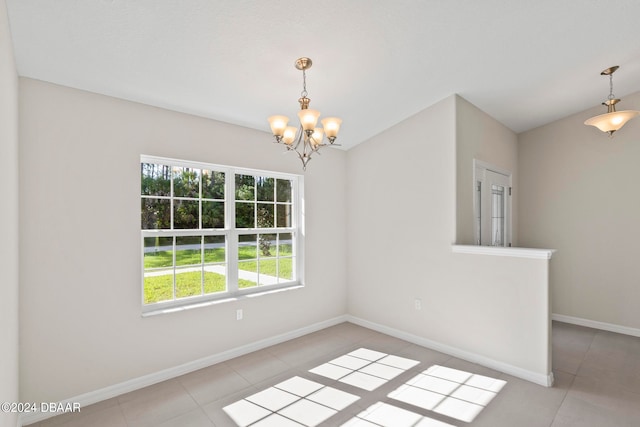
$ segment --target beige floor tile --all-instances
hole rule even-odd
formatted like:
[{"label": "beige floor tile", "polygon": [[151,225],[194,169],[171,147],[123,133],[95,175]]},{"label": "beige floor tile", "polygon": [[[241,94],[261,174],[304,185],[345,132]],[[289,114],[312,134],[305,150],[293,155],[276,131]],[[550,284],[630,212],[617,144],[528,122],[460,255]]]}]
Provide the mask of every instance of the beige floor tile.
[{"label": "beige floor tile", "polygon": [[396,354],[403,349],[413,345],[406,341],[377,332],[360,342],[360,347],[362,347],[381,352],[389,354]]},{"label": "beige floor tile", "polygon": [[227,395],[223,398],[202,406],[203,410],[209,419],[213,422],[216,427],[238,427],[222,408],[233,404],[264,389],[265,388],[258,388],[251,386],[239,392]]},{"label": "beige floor tile", "polygon": [[575,375],[578,371],[592,343],[596,333],[593,329],[572,325],[554,322],[552,332],[552,364],[554,371],[561,371]]},{"label": "beige floor tile", "polygon": [[124,395],[119,398],[120,406],[128,424],[138,427],[149,426],[153,426],[176,417],[199,407],[196,402],[178,380],[171,380]]},{"label": "beige floor tile", "polygon": [[224,364],[231,368],[251,384],[255,384],[275,376],[286,371],[292,367],[265,350],[261,350],[224,362]]},{"label": "beige floor tile", "polygon": [[474,374],[481,375],[494,378],[498,378],[501,374],[501,373],[495,370],[470,362],[457,358],[453,357],[441,365],[443,366],[451,368],[458,370],[469,372]]},{"label": "beige floor tile", "polygon": [[345,322],[338,325],[325,329],[326,332],[331,333],[335,333],[339,335],[343,336],[349,340],[349,342],[356,342],[361,341],[375,334],[375,331],[347,322]]},{"label": "beige floor tile", "polygon": [[580,377],[588,377],[617,384],[629,391],[640,394],[640,338],[627,336],[615,333],[603,331],[598,331],[595,335],[592,343],[577,373]]},{"label": "beige floor tile", "polygon": [[203,405],[212,402],[232,393],[242,390],[250,385],[248,381],[226,364],[222,363],[207,368],[196,371],[178,378],[179,381],[199,405]]},{"label": "beige floor tile", "polygon": [[161,423],[155,427],[216,427],[210,419],[209,419],[201,408],[197,408],[184,414]]},{"label": "beige floor tile", "polygon": [[587,427],[591,426],[622,427],[636,427],[640,425],[640,394],[631,392],[614,383],[600,379],[577,376],[562,405],[552,425],[554,427]]},{"label": "beige floor tile", "polygon": [[418,369],[423,370],[433,365],[443,365],[446,361],[450,360],[452,356],[430,349],[415,344],[411,344],[408,346],[393,352],[394,355],[418,361],[421,363],[412,369]]},{"label": "beige floor tile", "polygon": [[34,425],[40,427],[83,427],[88,425],[98,427],[128,427],[125,419],[116,399],[110,399],[108,400],[82,408],[80,412],[76,413],[70,413],[55,417],[41,422]]},{"label": "beige floor tile", "polygon": [[587,357],[581,365],[577,375],[581,377],[586,377],[614,383],[629,391],[640,394],[640,360],[628,359],[624,361],[609,362],[601,361],[596,361]]},{"label": "beige floor tile", "polygon": [[268,348],[267,351],[291,367],[298,367],[315,361],[329,353],[338,352],[342,351],[348,343],[343,341],[338,345],[331,344],[331,339],[324,337],[321,341],[310,339],[304,339],[300,338],[274,346]]},{"label": "beige floor tile", "polygon": [[502,389],[477,417],[471,425],[475,427],[509,427],[513,426],[524,427],[546,427],[551,424],[566,395],[572,380],[573,376],[561,372],[556,379],[556,385],[551,388],[541,386],[502,373],[499,378],[507,382]]}]

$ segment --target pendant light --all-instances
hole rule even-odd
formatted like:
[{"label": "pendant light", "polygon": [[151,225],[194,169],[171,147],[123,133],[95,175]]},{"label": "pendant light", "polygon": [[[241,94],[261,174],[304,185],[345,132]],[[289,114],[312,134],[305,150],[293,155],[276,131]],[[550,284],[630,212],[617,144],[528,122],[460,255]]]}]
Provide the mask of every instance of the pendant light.
[{"label": "pendant light", "polygon": [[617,111],[615,106],[621,99],[616,99],[613,93],[613,74],[620,66],[613,66],[601,72],[601,75],[605,75],[609,76],[610,84],[610,93],[607,100],[601,104],[607,106],[608,110],[606,114],[602,114],[591,118],[585,121],[584,124],[594,126],[603,132],[609,133],[610,138],[614,132],[622,128],[628,121],[637,116],[640,115],[640,111],[629,110]]}]

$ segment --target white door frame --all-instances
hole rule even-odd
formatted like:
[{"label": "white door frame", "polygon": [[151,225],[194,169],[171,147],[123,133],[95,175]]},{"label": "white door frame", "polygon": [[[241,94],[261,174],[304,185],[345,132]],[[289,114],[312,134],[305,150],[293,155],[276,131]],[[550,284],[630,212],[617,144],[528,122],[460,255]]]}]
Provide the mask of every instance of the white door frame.
[{"label": "white door frame", "polygon": [[483,231],[481,225],[482,213],[478,211],[478,207],[482,207],[482,201],[478,199],[478,191],[477,186],[479,181],[484,185],[486,181],[486,170],[504,176],[508,179],[508,193],[506,194],[505,213],[505,225],[504,246],[511,246],[512,228],[512,220],[511,216],[512,210],[512,200],[511,196],[512,190],[512,174],[510,171],[503,169],[491,164],[477,159],[473,159],[473,221],[474,241],[476,245],[490,245],[489,241],[480,233]]}]

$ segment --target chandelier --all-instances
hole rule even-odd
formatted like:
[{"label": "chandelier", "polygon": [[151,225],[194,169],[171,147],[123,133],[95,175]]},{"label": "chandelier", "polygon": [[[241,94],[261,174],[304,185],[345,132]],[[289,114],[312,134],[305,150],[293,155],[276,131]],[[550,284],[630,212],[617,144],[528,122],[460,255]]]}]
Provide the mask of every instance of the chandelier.
[{"label": "chandelier", "polygon": [[[312,67],[312,60],[303,56],[295,61],[295,67],[303,73],[303,89],[299,98],[300,110],[298,114],[300,123],[299,127],[293,126],[288,126],[289,118],[282,115],[270,116],[268,120],[276,143],[284,144],[288,151],[294,151],[302,162],[304,171],[314,152],[318,152],[320,148],[329,145],[339,145],[334,143],[338,133],[342,120],[335,117],[328,117],[321,120],[322,128],[316,126],[320,115],[319,111],[308,108],[310,101],[306,87],[306,70]],[[323,142],[323,136],[327,136],[328,144]]]},{"label": "chandelier", "polygon": [[609,75],[610,85],[610,93],[607,100],[601,104],[607,106],[607,113],[593,117],[585,121],[584,124],[594,126],[603,132],[609,133],[610,138],[614,132],[622,128],[626,123],[626,122],[639,115],[640,115],[640,111],[629,110],[621,111],[617,111],[615,106],[621,99],[616,99],[613,93],[613,74],[620,66],[613,66],[601,72],[600,75]]}]

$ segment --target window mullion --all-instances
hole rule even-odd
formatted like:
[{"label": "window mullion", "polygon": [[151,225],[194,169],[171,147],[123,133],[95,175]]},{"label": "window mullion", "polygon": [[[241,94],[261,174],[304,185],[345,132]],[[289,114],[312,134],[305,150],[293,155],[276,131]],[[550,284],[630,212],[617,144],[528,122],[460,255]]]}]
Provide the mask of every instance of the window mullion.
[{"label": "window mullion", "polygon": [[176,290],[177,282],[176,261],[176,253],[177,247],[176,243],[177,237],[173,235],[172,242],[172,251],[173,267],[172,265],[173,271],[173,300],[176,300],[176,296],[177,294]]},{"label": "window mullion", "polygon": [[200,266],[201,276],[201,295],[205,295],[205,238],[204,236],[200,236],[200,256],[201,262]]},{"label": "window mullion", "polygon": [[[174,230],[174,198],[175,194],[174,189],[174,179],[173,166],[167,166],[169,171],[170,181],[170,230]],[[176,270],[176,237],[175,234],[172,238],[172,261],[173,281],[172,298],[175,302],[177,293],[176,290],[177,283]]]},{"label": "window mullion", "polygon": [[[205,295],[205,249],[204,251],[205,240],[203,235],[200,235],[200,259],[201,295]],[[199,168],[199,189],[198,200],[199,210],[198,214],[199,220],[199,230],[201,231],[203,228],[202,218],[203,216],[203,210],[202,201],[203,195],[202,186],[204,170]]]},{"label": "window mullion", "polygon": [[254,196],[253,204],[254,218],[254,228],[257,229],[258,227],[258,214],[257,203],[258,195],[257,197],[258,189],[258,180],[256,176],[254,176],[254,192],[253,190]]},{"label": "window mullion", "polygon": [[229,292],[234,292],[238,291],[238,234],[235,227],[236,220],[235,215],[236,210],[235,205],[235,173],[231,170],[227,170],[225,176],[225,196],[226,222],[225,227],[228,231],[226,240],[227,284],[227,288]]}]

